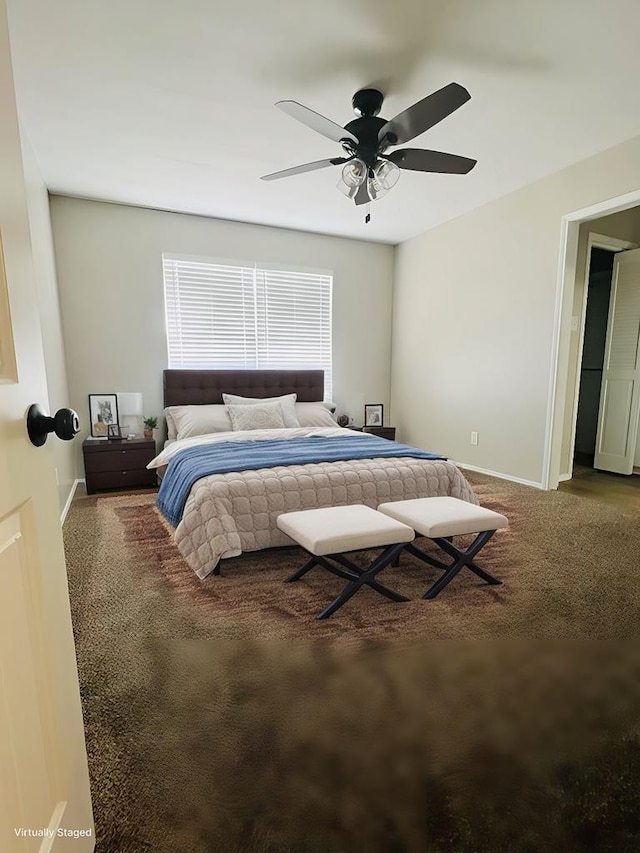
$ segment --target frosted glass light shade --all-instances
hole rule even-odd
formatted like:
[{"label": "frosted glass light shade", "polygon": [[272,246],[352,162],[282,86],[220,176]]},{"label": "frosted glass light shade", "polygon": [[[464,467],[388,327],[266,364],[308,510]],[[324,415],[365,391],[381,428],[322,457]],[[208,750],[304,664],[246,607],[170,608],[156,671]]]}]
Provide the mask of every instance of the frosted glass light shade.
[{"label": "frosted glass light shade", "polygon": [[141,393],[135,392],[117,392],[118,411],[121,415],[131,417],[141,417],[143,414],[143,398]]},{"label": "frosted glass light shade", "polygon": [[358,159],[357,159],[344,166],[342,173],[342,179],[348,187],[358,187],[363,183],[366,178],[367,170],[365,163]]},{"label": "frosted glass light shade", "polygon": [[368,179],[368,188],[370,196],[373,200],[383,197],[397,182],[400,176],[400,169],[396,164],[390,161],[384,160],[376,166],[373,172],[373,176]]},{"label": "frosted glass light shade", "polygon": [[344,194],[347,198],[353,199],[356,195],[358,191],[359,187],[357,186],[349,187],[341,178],[336,185],[340,192]]},{"label": "frosted glass light shade", "polygon": [[354,198],[361,184],[366,180],[367,170],[365,163],[360,160],[355,159],[343,167],[337,187],[341,192],[349,198]]}]

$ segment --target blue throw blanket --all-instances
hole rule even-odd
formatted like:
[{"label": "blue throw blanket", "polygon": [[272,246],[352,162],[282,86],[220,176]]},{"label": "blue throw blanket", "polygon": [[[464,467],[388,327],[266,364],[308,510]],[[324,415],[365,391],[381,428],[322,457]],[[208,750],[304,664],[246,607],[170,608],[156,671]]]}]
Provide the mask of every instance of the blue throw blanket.
[{"label": "blue throw blanket", "polygon": [[157,506],[174,528],[179,524],[191,488],[196,481],[211,474],[232,472],[281,466],[371,458],[411,457],[431,460],[444,459],[442,455],[374,436],[362,437],[346,435],[337,437],[315,436],[287,439],[275,439],[252,441],[227,441],[213,444],[201,445],[183,450],[170,461],[157,497]]}]

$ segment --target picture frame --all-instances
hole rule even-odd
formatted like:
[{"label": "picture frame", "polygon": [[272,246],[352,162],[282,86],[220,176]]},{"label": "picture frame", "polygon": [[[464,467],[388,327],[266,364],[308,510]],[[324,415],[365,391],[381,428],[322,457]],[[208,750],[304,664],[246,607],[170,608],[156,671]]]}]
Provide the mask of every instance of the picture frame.
[{"label": "picture frame", "polygon": [[383,404],[379,403],[375,404],[365,404],[365,410],[364,427],[383,427]]},{"label": "picture frame", "polygon": [[118,415],[117,396],[115,393],[107,393],[99,394],[89,394],[90,424],[90,429],[91,437],[108,439],[109,435],[109,424],[117,425],[119,421]]},{"label": "picture frame", "polygon": [[109,423],[107,426],[107,438],[110,440],[121,440],[122,438],[121,430],[119,424],[115,423]]}]

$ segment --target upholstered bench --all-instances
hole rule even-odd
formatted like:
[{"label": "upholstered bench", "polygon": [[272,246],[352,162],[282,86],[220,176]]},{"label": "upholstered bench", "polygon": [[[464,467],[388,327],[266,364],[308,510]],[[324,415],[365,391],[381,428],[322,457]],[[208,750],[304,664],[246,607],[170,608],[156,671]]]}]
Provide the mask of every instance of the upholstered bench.
[{"label": "upholstered bench", "polygon": [[[389,516],[364,505],[351,505],[290,512],[277,517],[277,526],[313,556],[308,562],[285,581],[290,582],[299,580],[312,568],[317,565],[348,581],[342,592],[325,608],[315,618],[323,619],[332,615],[365,584],[391,600],[398,602],[407,601],[407,598],[382,585],[375,579],[377,574],[397,558],[400,552],[415,536],[413,528]],[[382,548],[382,552],[364,570],[345,556],[345,552]]]},{"label": "upholstered bench", "polygon": [[[453,497],[432,497],[385,503],[378,506],[378,511],[411,527],[417,533],[434,541],[453,561],[448,565],[422,551],[411,542],[404,547],[407,551],[427,563],[443,570],[443,575],[428,589],[422,598],[433,599],[465,566],[489,584],[500,584],[500,581],[478,566],[474,561],[475,557],[498,529],[509,527],[507,517],[496,512]],[[464,550],[457,548],[452,541],[455,535],[478,534],[469,547]]]}]

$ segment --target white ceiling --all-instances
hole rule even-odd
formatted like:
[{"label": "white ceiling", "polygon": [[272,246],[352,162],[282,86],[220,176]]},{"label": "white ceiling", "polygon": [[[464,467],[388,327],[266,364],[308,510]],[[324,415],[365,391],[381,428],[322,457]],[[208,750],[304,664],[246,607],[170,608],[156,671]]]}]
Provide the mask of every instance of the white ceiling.
[{"label": "white ceiling", "polygon": [[[53,192],[392,243],[396,243],[639,133],[640,3],[632,0],[454,0],[272,0],[9,0],[9,19],[19,110],[49,189]],[[274,108],[275,100],[294,99],[344,125],[354,117],[350,98],[358,88],[377,83],[387,95],[381,114],[387,119],[452,80],[467,87],[472,101],[409,145],[447,151],[479,159],[476,167],[467,177],[405,172],[388,196],[371,205],[372,222],[365,226],[363,212],[337,191],[338,167],[271,182],[259,181],[262,174],[342,153],[340,147]]]}]

